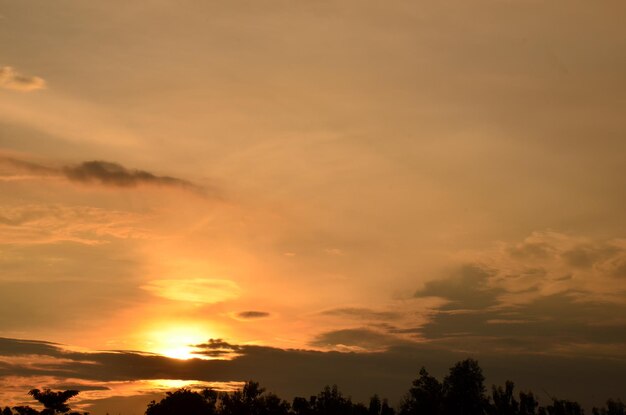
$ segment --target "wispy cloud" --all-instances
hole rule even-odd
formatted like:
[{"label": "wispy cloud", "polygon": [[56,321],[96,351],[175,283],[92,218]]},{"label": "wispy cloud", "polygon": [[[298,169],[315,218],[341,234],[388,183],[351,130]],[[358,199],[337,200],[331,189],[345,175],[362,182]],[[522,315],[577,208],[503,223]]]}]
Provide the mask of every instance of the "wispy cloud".
[{"label": "wispy cloud", "polygon": [[257,311],[252,310],[248,311],[244,311],[237,313],[236,314],[236,318],[246,320],[254,319],[258,319],[270,317],[270,313],[262,311]]},{"label": "wispy cloud", "polygon": [[[130,188],[146,185],[151,186],[172,187],[184,189],[205,194],[207,193],[207,189],[194,184],[186,180],[170,176],[161,176],[144,170],[127,168],[118,163],[99,160],[87,161],[74,165],[67,165],[59,167],[48,166],[30,161],[7,156],[0,155],[0,162],[15,172],[27,173],[33,176],[45,177],[52,176],[63,177],[73,182],[89,185],[95,184],[109,187]],[[5,178],[17,177],[9,173],[4,175]],[[216,193],[214,188],[212,193]]]},{"label": "wispy cloud", "polygon": [[27,92],[40,89],[45,88],[46,84],[43,78],[35,76],[29,76],[20,73],[10,66],[2,66],[0,69],[0,88],[9,89],[18,91]]}]

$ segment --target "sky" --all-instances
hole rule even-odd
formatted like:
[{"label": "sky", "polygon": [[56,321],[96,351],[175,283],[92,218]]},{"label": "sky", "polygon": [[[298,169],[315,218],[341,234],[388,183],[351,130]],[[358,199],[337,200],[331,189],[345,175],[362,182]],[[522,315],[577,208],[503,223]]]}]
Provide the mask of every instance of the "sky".
[{"label": "sky", "polygon": [[335,382],[348,394],[362,401],[377,391],[397,403],[423,365],[440,377],[457,359],[477,357],[491,385],[511,378],[522,387],[600,406],[608,397],[625,399],[626,381],[626,136],[626,4],[621,1],[538,0],[365,1],[86,1],[0,0],[0,403],[27,402],[30,387],[80,388],[76,405],[93,413],[142,414],[148,401],[171,387],[209,385],[229,390],[252,378],[284,397],[312,394]]}]

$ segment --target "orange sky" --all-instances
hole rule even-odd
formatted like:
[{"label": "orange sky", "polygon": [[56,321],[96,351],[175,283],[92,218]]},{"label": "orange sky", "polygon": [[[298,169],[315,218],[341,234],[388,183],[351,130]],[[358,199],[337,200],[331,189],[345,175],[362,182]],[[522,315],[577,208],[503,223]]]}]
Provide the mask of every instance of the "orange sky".
[{"label": "orange sky", "polygon": [[[0,1],[0,338],[45,340],[84,350],[138,350],[178,358],[195,357],[193,345],[219,338],[236,345],[381,354],[399,345],[426,346],[446,352],[524,354],[626,361],[626,265],[625,180],[626,35],[624,2],[482,0],[435,3],[407,1],[234,2],[14,1]],[[0,370],[0,380],[14,374]]]}]

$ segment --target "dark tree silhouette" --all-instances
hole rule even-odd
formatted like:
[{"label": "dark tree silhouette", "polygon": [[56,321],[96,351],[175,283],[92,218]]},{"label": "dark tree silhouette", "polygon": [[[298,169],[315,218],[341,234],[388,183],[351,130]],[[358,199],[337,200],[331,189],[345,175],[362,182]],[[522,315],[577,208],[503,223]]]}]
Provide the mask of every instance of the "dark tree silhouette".
[{"label": "dark tree silhouette", "polygon": [[368,414],[371,415],[379,415],[381,411],[382,407],[382,403],[378,395],[374,394],[370,399],[368,410]]},{"label": "dark tree silhouette", "polygon": [[305,398],[301,397],[294,397],[292,405],[292,410],[295,415],[312,415],[312,407],[315,397],[311,397],[310,401]]},{"label": "dark tree silhouette", "polygon": [[40,415],[39,411],[36,410],[28,406],[16,406],[12,409],[16,411],[18,415]]},{"label": "dark tree silhouette", "polygon": [[159,402],[151,401],[145,413],[147,415],[177,415],[181,414],[188,415],[209,415],[215,413],[215,402],[212,406],[210,401],[205,398],[205,396],[212,397],[210,391],[205,392],[204,396],[199,393],[184,388],[173,392],[167,392],[166,397]]},{"label": "dark tree silhouette", "polygon": [[2,415],[13,415],[12,411],[11,410],[7,405],[2,411]]},{"label": "dark tree silhouette", "polygon": [[45,388],[42,392],[38,389],[33,389],[28,392],[35,399],[44,405],[45,410],[41,411],[41,415],[54,415],[58,413],[66,413],[70,411],[70,407],[65,402],[79,393],[77,390],[68,390],[55,392]]},{"label": "dark tree silhouette", "polygon": [[532,392],[525,393],[520,391],[519,398],[520,398],[519,405],[519,415],[535,415],[537,408],[539,404]]},{"label": "dark tree silhouette", "polygon": [[314,402],[313,407],[314,412],[318,414],[333,415],[341,415],[350,413],[352,404],[350,400],[346,399],[338,389],[337,385],[333,385],[332,387],[326,386],[317,396]]},{"label": "dark tree silhouette", "polygon": [[619,400],[615,401],[611,399],[609,399],[606,404],[606,408],[601,408],[599,409],[594,407],[592,411],[593,415],[626,415],[626,405]]},{"label": "dark tree silhouette", "polygon": [[381,408],[380,415],[395,415],[395,410],[391,407],[390,407],[387,399],[385,398],[384,397]]},{"label": "dark tree silhouette", "polygon": [[401,404],[399,414],[402,415],[411,415],[430,414],[434,415],[441,414],[443,409],[443,385],[434,377],[430,375],[423,366],[419,373],[419,377],[413,381],[411,388]]},{"label": "dark tree silhouette", "polygon": [[457,363],[450,369],[450,373],[446,377],[443,384],[444,396],[444,405],[447,414],[454,415],[480,415],[484,414],[488,402],[485,396],[484,375],[476,360],[471,359],[467,359]]},{"label": "dark tree silhouette", "polygon": [[514,397],[513,393],[514,387],[514,382],[507,380],[504,388],[500,386],[496,387],[495,384],[492,388],[492,393],[493,405],[490,406],[489,412],[494,415],[519,415],[519,403]]},{"label": "dark tree silhouette", "polygon": [[565,400],[561,400],[553,398],[552,404],[547,406],[545,409],[548,415],[584,415],[584,412],[578,403],[576,402]]}]

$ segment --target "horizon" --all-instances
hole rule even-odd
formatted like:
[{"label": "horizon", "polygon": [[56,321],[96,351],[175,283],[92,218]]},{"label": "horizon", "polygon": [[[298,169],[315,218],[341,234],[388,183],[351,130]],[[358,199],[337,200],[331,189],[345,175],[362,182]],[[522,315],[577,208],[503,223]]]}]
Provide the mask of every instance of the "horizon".
[{"label": "horizon", "polygon": [[485,0],[438,3],[403,1],[386,4],[372,1],[268,2],[166,2],[0,0],[0,293],[0,403],[18,399],[29,403],[28,389],[77,387],[82,406],[96,415],[140,410],[141,399],[186,385],[218,384],[229,390],[252,378],[280,396],[293,396],[334,383],[361,402],[373,394],[405,392],[423,365],[440,379],[454,362],[473,357],[483,365],[489,387],[511,378],[520,387],[599,407],[609,398],[626,400],[626,162],[626,35],[624,2]]}]

